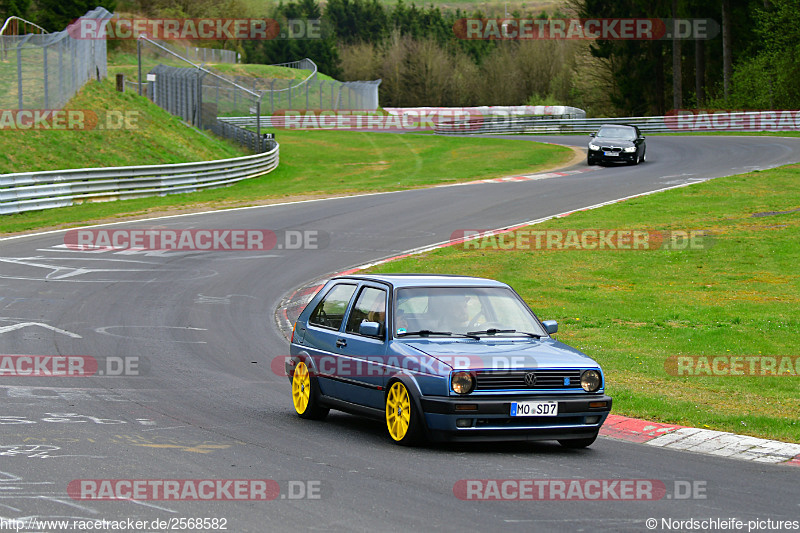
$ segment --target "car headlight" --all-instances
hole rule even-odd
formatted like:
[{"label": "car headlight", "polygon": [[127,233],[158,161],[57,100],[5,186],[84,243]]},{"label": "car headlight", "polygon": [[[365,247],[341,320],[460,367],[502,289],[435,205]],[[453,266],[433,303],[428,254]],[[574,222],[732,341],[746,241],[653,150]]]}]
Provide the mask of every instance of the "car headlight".
[{"label": "car headlight", "polygon": [[632,147],[628,147],[624,148],[624,152],[631,153],[636,151],[637,149],[637,147],[633,146]]},{"label": "car headlight", "polygon": [[589,144],[589,149],[592,150],[600,150],[600,146],[596,144],[592,143]]},{"label": "car headlight", "polygon": [[602,382],[601,376],[599,372],[595,370],[587,370],[581,374],[581,387],[587,392],[593,392],[597,391],[600,387]]},{"label": "car headlight", "polygon": [[459,394],[468,394],[473,391],[475,384],[475,378],[470,372],[460,371],[452,374],[451,381],[452,390]]}]

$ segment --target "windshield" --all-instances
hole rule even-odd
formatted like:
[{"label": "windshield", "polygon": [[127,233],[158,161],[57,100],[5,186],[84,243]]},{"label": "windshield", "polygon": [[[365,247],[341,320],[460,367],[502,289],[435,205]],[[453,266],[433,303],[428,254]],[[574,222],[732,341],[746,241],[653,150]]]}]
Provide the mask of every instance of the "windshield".
[{"label": "windshield", "polygon": [[635,140],[636,138],[635,130],[627,127],[605,127],[600,129],[596,135],[597,138],[604,138],[626,140]]},{"label": "windshield", "polygon": [[545,332],[526,305],[509,289],[500,287],[480,288],[472,287],[444,288],[427,287],[399,289],[395,300],[394,325],[396,336],[411,335],[421,331],[443,334],[448,333],[455,335],[476,334],[504,336],[530,334],[546,336]]}]

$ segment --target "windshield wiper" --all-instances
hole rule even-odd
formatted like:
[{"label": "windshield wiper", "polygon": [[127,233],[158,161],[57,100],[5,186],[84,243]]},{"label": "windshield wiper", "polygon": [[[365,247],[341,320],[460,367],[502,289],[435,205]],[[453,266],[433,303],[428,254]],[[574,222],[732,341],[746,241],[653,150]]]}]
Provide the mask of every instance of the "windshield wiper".
[{"label": "windshield wiper", "polygon": [[[500,333],[517,333],[516,329],[501,329],[491,328],[486,330],[469,332],[466,334],[471,335],[494,335]],[[519,334],[539,339],[541,335],[533,333],[525,332],[519,332]]]},{"label": "windshield wiper", "polygon": [[504,329],[488,328],[490,329],[482,330],[478,331],[468,332],[468,334],[475,335],[494,335],[500,333],[514,333],[517,331],[514,329]]},{"label": "windshield wiper", "polygon": [[[451,336],[455,335],[451,332],[445,331],[434,331],[426,329],[415,331],[409,332],[405,332],[397,334],[398,337],[403,336],[409,336],[413,335],[426,336],[434,335]],[[465,334],[456,333],[456,336],[471,338],[477,340],[481,339],[477,335],[469,333]]]}]

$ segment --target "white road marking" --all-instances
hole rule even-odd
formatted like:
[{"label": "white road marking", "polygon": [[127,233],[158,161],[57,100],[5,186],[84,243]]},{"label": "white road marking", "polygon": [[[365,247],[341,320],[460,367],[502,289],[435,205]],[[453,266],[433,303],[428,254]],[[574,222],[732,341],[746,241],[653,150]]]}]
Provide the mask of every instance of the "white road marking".
[{"label": "white road marking", "polygon": [[36,322],[23,322],[19,323],[0,327],[0,334],[1,334],[17,330],[31,326],[37,326],[42,327],[72,338],[82,338],[81,335],[64,330],[44,323]]}]

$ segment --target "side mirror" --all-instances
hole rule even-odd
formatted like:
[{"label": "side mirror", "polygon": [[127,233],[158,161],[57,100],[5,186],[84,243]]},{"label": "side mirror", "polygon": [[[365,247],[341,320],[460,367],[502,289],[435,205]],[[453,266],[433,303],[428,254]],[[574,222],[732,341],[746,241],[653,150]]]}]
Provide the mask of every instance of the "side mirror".
[{"label": "side mirror", "polygon": [[557,333],[558,329],[558,325],[557,321],[553,320],[546,320],[548,321],[543,321],[542,324],[545,328],[545,331],[549,334],[553,334]]},{"label": "side mirror", "polygon": [[360,323],[359,328],[359,334],[367,336],[377,337],[381,335],[381,327],[380,323],[376,322],[371,322],[365,321]]}]

